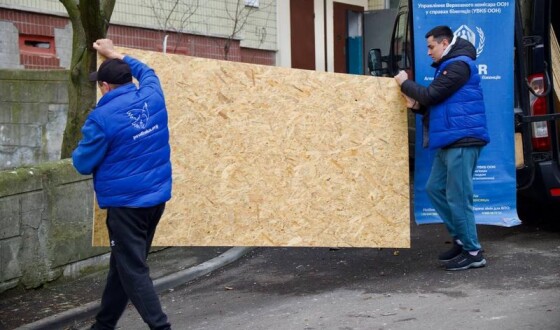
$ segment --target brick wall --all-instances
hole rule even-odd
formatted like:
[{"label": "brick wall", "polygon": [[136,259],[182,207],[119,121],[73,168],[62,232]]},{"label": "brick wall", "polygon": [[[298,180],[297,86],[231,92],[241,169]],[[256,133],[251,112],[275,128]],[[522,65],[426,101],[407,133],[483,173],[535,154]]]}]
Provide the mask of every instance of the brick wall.
[{"label": "brick wall", "polygon": [[[19,45],[9,45],[13,48],[19,49],[19,54],[3,54],[0,48],[0,56],[19,56],[19,63],[28,69],[61,69],[69,67],[71,52],[71,26],[68,18],[9,9],[0,8],[0,21],[13,23],[19,36],[6,37],[14,32],[4,29],[0,29],[0,39],[9,40],[19,40]],[[170,33],[167,40],[167,52],[199,57],[218,59],[226,59],[224,48],[228,41],[227,39],[200,35]],[[165,34],[157,30],[119,25],[111,25],[108,31],[108,37],[114,40],[116,45],[120,46],[157,51],[162,51]],[[230,40],[227,60],[268,65],[275,65],[275,51],[254,49],[241,47],[239,40]],[[42,41],[41,37],[50,38],[53,49],[49,52],[37,47],[35,49],[22,45],[22,37],[29,36],[32,43],[37,40]],[[1,63],[0,63],[0,67],[8,67]]]},{"label": "brick wall", "polygon": [[10,21],[14,23],[18,29],[20,33],[24,34],[41,35],[54,37],[54,28],[63,28],[68,23],[68,19],[49,15],[40,15],[22,11],[3,9],[0,12],[0,19]]},{"label": "brick wall", "polygon": [[[15,25],[19,35],[20,63],[27,69],[37,69],[42,68],[55,69],[60,68],[60,60],[56,54],[55,29],[64,29],[68,23],[68,19],[58,17],[49,15],[41,15],[33,14],[21,11],[2,9],[0,11],[0,20],[11,22]],[[27,36],[32,40],[36,37],[42,37],[46,39],[52,39],[52,51],[47,53],[43,48],[34,47],[28,47],[22,46],[22,39]],[[21,48],[28,48],[32,51],[26,51]],[[35,53],[32,48],[38,48]]]}]

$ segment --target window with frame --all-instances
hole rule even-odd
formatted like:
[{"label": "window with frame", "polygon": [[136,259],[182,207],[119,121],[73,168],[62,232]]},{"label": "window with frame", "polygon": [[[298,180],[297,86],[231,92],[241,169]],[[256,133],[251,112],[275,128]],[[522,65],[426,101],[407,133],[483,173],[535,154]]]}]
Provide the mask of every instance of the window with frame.
[{"label": "window with frame", "polygon": [[29,35],[20,34],[19,39],[19,49],[22,54],[34,55],[51,56],[56,56],[56,53],[54,41],[54,37],[45,36]]}]

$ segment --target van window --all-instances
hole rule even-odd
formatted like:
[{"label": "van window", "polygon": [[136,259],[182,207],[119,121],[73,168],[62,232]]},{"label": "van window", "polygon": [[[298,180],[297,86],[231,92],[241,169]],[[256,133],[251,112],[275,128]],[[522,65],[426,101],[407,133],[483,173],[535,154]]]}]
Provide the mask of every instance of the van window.
[{"label": "van window", "polygon": [[397,24],[394,31],[393,42],[393,51],[391,52],[394,56],[392,59],[393,63],[392,64],[393,73],[396,74],[400,70],[411,69],[411,52],[410,33],[408,25],[408,12],[404,11],[399,13],[397,20]]}]

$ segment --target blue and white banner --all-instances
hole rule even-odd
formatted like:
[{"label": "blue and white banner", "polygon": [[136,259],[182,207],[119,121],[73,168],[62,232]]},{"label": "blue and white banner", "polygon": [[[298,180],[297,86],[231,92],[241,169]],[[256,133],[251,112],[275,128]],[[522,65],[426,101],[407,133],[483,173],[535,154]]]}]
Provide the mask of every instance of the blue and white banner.
[{"label": "blue and white banner", "polygon": [[[514,25],[515,1],[469,1],[413,0],[412,10],[415,53],[415,78],[418,83],[427,86],[433,80],[434,70],[431,66],[432,60],[427,54],[426,33],[434,27],[440,25],[448,25],[456,35],[469,40],[476,48],[478,57],[476,63],[481,76],[487,114],[488,127],[491,141],[482,151],[474,177],[474,210],[477,224],[512,226],[520,224],[516,208],[516,176],[514,146],[514,106],[513,101],[514,57]],[[430,173],[434,152],[424,149],[418,141],[422,141],[421,117],[417,116],[414,190],[414,206],[415,220],[419,224],[442,222],[426,195],[425,186]]]}]

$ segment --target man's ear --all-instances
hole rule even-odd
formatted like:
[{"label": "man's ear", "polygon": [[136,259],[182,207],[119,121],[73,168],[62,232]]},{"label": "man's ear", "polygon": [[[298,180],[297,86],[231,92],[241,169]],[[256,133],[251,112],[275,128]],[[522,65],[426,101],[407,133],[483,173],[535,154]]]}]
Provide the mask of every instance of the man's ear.
[{"label": "man's ear", "polygon": [[102,81],[99,85],[103,95],[111,90],[111,86],[106,82]]}]

